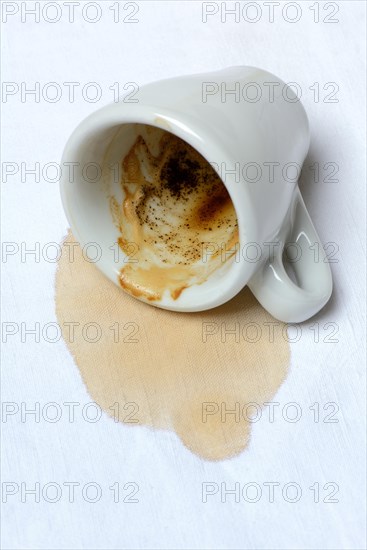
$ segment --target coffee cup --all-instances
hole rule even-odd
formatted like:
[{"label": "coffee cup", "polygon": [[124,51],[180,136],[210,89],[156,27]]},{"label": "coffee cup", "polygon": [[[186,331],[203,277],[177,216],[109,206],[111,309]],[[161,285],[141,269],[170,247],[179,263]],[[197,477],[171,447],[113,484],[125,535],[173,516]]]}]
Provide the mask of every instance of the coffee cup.
[{"label": "coffee cup", "polygon": [[[301,322],[316,314],[329,300],[332,289],[331,271],[324,250],[306,209],[297,182],[310,142],[309,124],[305,111],[293,89],[273,74],[255,67],[233,67],[221,71],[178,77],[147,84],[139,89],[135,104],[121,100],[99,109],[79,124],[67,142],[63,155],[61,183],[61,195],[65,212],[76,240],[87,250],[94,244],[100,252],[91,260],[113,282],[148,304],[173,311],[192,312],[215,308],[233,298],[247,285],[264,308],[276,318],[285,322]],[[181,182],[187,204],[186,221],[193,218],[193,211],[210,203],[212,217],[217,223],[192,227],[180,218],[180,197],[167,185],[167,162],[172,167],[175,161],[184,163],[187,181]],[[143,234],[136,217],[136,231],[128,212],[137,213],[137,203],[160,221]],[[189,168],[197,164],[199,173],[210,179],[193,190]],[[195,241],[194,251],[202,250],[200,255],[186,254],[184,262],[180,247]],[[159,166],[154,176],[144,173],[144,155],[150,157],[151,167]],[[126,166],[141,167],[140,179],[132,182]],[[176,235],[173,245],[178,253],[169,255],[168,241],[172,244],[172,235]],[[158,187],[160,195],[151,192]],[[155,242],[159,244],[154,250],[151,245]],[[226,230],[217,232],[227,223]],[[176,176],[173,169],[170,182]],[[159,240],[154,238],[154,226]],[[160,291],[153,292],[155,284]]]}]

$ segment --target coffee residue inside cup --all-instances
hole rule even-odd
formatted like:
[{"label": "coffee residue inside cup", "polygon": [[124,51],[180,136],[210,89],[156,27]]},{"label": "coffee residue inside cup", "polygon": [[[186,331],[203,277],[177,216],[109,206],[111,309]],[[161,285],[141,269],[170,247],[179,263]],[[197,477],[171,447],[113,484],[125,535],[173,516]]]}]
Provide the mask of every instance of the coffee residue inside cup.
[{"label": "coffee residue inside cup", "polygon": [[148,125],[135,125],[136,139],[129,151],[122,161],[122,174],[121,183],[124,199],[121,205],[114,195],[109,200],[114,222],[119,232],[118,244],[129,259],[120,270],[119,283],[129,293],[146,301],[160,301],[167,290],[173,299],[177,299],[185,288],[203,282],[218,268],[235,254],[235,247],[238,242],[238,230],[236,213],[227,189],[214,169],[204,157],[182,139],[166,131]]}]

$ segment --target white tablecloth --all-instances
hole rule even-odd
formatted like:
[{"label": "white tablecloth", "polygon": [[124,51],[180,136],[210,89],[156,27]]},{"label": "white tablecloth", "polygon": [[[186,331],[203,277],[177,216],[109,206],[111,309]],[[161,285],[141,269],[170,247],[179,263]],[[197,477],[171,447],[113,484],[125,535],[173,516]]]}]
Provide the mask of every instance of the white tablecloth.
[{"label": "white tablecloth", "polygon": [[[153,1],[121,3],[107,1],[90,3],[74,2],[74,22],[70,22],[72,7],[68,2],[39,2],[39,21],[26,10],[34,9],[35,2],[2,2],[3,156],[2,239],[11,253],[3,257],[3,348],[2,399],[7,413],[2,416],[2,547],[9,549],[231,548],[264,549],[360,549],[365,547],[365,414],[364,311],[365,239],[363,230],[365,210],[365,41],[366,4],[360,1],[272,3],[242,3],[239,22],[218,3]],[[54,283],[56,264],[45,260],[41,249],[48,242],[61,242],[68,225],[60,202],[58,185],[52,172],[42,173],[47,163],[59,161],[66,140],[77,123],[98,107],[113,100],[118,81],[121,95],[127,82],[143,83],[176,75],[210,71],[233,65],[260,66],[299,86],[312,128],[312,145],[301,187],[305,201],[322,240],[337,248],[332,266],[335,292],[329,304],[317,317],[302,325],[302,338],[291,346],[292,357],[290,374],[275,399],[281,405],[297,401],[303,416],[294,424],[280,416],[273,423],[265,418],[254,430],[249,449],[234,459],[216,463],[205,462],[185,449],[175,434],[117,424],[105,415],[96,423],[86,422],[79,411],[90,399],[64,342],[50,343],[22,333],[22,326],[55,322]],[[24,414],[24,407],[41,407],[52,401],[62,405],[62,418],[56,424]],[[66,400],[81,403],[74,422],[69,422]],[[40,258],[28,255],[23,262],[21,250],[33,248],[40,242]],[[241,489],[240,501],[224,491],[236,487]],[[313,183],[313,162],[320,167],[319,183]],[[115,492],[108,487],[120,483],[120,502],[114,502]],[[136,503],[122,501],[137,486]],[[39,482],[40,501],[27,492]],[[24,173],[39,162],[40,177]],[[74,101],[69,100],[70,82],[77,83]],[[276,482],[274,501],[269,496],[269,482]],[[70,502],[70,482],[76,482],[74,502]],[[302,492],[296,502],[290,502],[295,487]],[[241,491],[248,483],[258,484],[250,487],[247,500]],[[92,503],[96,489],[102,492],[99,502]],[[208,482],[214,494],[202,497]],[[324,422],[332,411],[337,422]],[[102,95],[96,103],[90,102],[97,91]],[[39,97],[27,91],[39,86]],[[315,322],[319,327],[319,342],[315,338]],[[327,337],[337,328],[333,343]],[[61,97],[53,103],[52,99],[61,89]],[[337,163],[337,175],[330,176]]]}]

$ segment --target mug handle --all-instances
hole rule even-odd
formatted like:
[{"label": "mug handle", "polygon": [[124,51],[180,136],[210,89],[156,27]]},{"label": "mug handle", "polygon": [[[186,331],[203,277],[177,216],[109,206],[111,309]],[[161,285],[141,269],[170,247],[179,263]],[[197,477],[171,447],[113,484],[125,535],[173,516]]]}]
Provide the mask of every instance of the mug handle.
[{"label": "mug handle", "polygon": [[[297,185],[295,195],[289,214],[290,218],[286,224],[289,228],[288,234],[282,234],[273,258],[269,259],[251,279],[248,284],[251,291],[264,308],[275,318],[287,323],[295,323],[307,320],[319,311],[329,300],[332,290],[332,278],[328,259],[308,213]],[[293,258],[292,264],[297,283],[293,282],[287,273],[283,261],[284,250],[293,247],[298,255]]]}]

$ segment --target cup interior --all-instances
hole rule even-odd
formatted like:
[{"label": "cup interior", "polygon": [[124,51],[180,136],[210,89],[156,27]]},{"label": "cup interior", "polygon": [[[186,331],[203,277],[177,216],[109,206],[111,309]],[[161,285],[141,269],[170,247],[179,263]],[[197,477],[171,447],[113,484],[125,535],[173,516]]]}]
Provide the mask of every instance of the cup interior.
[{"label": "cup interior", "polygon": [[[119,284],[120,271],[129,259],[117,244],[121,235],[114,219],[110,201],[118,204],[121,208],[126,197],[121,181],[123,171],[122,163],[131,149],[137,137],[147,125],[129,122],[95,128],[88,127],[80,131],[78,135],[71,138],[64,152],[63,162],[75,163],[74,176],[67,181],[63,176],[62,187],[63,203],[76,240],[81,244],[85,258],[96,265],[101,271],[115,283]],[[222,263],[203,282],[188,287],[175,300],[167,291],[159,301],[149,302],[156,306],[177,311],[197,311],[210,308],[229,299],[233,290],[231,280],[235,276],[234,272],[238,267],[235,256],[229,258],[224,254]],[[157,134],[153,132],[150,145],[153,151],[157,145],[154,141]],[[168,131],[161,127],[158,136]]]}]

